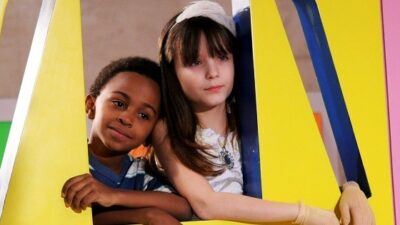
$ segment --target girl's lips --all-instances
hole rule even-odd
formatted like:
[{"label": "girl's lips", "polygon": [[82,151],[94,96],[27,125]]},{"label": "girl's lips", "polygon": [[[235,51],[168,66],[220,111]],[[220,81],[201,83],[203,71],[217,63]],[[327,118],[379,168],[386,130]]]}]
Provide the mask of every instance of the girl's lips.
[{"label": "girl's lips", "polygon": [[216,86],[212,86],[204,89],[207,91],[210,92],[217,92],[224,86],[222,85],[214,85]]}]

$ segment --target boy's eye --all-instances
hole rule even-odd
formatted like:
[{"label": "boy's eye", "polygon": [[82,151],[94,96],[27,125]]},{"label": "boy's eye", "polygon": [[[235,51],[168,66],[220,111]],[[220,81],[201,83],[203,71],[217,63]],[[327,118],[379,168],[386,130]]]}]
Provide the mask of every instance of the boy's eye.
[{"label": "boy's eye", "polygon": [[150,118],[148,114],[146,113],[139,113],[138,115],[140,119],[145,120],[149,120]]},{"label": "boy's eye", "polygon": [[113,105],[114,105],[118,108],[124,109],[125,107],[125,103],[121,101],[117,100],[114,100],[112,101]]}]

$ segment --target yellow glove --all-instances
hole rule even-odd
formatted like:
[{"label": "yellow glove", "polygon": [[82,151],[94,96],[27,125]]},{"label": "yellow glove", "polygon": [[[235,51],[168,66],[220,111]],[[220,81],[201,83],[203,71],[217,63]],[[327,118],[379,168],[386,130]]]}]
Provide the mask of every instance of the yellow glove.
[{"label": "yellow glove", "polygon": [[343,225],[350,225],[350,221],[352,225],[375,225],[375,220],[373,212],[364,193],[359,187],[357,183],[353,181],[350,181],[345,183],[342,187],[343,191],[335,210]]},{"label": "yellow glove", "polygon": [[337,218],[333,212],[326,210],[312,207],[304,205],[301,201],[298,215],[296,219],[292,224],[305,225],[339,225],[339,222]]}]

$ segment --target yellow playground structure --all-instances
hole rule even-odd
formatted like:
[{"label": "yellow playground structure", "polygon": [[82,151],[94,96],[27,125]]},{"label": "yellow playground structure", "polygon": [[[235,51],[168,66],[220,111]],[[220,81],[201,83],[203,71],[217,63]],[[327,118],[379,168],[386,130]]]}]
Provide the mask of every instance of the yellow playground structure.
[{"label": "yellow playground structure", "polygon": [[[78,214],[65,207],[61,197],[61,187],[68,178],[88,171],[86,137],[86,124],[84,106],[84,83],[80,0],[43,0],[11,127],[0,170],[0,225],[39,224],[74,224],[87,225],[92,224],[90,209]],[[282,201],[295,202],[300,199],[307,203],[324,208],[333,209],[340,195],[338,184],[310,105],[277,4],[276,0],[250,0],[252,48],[251,58],[254,68],[254,86],[250,87],[255,93],[255,106],[257,117],[257,135],[259,154],[259,185],[262,198]],[[308,1],[292,0],[296,5],[305,33],[310,32],[306,28],[307,15],[301,16],[301,4],[305,2],[315,2],[332,59],[347,113],[358,148],[356,154],[362,159],[365,187],[372,194],[369,198],[378,225],[395,225],[395,220],[400,218],[394,207],[400,208],[400,203],[395,197],[400,188],[397,184],[400,175],[391,172],[400,162],[391,159],[400,149],[390,142],[399,138],[390,135],[400,125],[392,125],[389,110],[398,112],[399,104],[389,107],[388,96],[395,95],[387,89],[387,64],[393,56],[385,56],[385,48],[397,48],[400,42],[394,43],[385,42],[384,31],[389,32],[391,28],[384,27],[389,20],[397,20],[391,17],[383,21],[385,4],[393,4],[399,10],[393,17],[400,15],[400,4],[394,0],[344,0],[328,1],[322,0]],[[223,221],[192,221],[183,224],[245,224],[239,222]],[[7,0],[0,0],[0,35],[7,4]],[[330,84],[320,81],[321,92],[327,90]],[[250,168],[252,162],[244,160]],[[398,73],[390,76],[400,77]],[[337,103],[334,96],[332,104]],[[318,67],[314,64],[318,76]],[[312,50],[308,41],[311,54]]]}]

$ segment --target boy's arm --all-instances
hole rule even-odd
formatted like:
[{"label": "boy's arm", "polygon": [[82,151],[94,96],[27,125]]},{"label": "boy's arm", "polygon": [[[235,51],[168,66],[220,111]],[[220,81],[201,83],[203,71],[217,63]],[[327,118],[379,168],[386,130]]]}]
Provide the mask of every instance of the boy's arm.
[{"label": "boy's arm", "polygon": [[113,205],[117,205],[132,208],[155,207],[164,211],[179,219],[183,220],[191,218],[191,209],[188,203],[184,198],[174,194],[154,191],[134,191],[110,188],[98,181],[89,174],[83,174],[69,179],[64,185],[62,189],[62,196],[67,207],[71,207],[75,212],[79,212],[90,206],[93,203],[97,203],[105,207],[109,207]]},{"label": "boy's arm", "polygon": [[149,208],[141,208],[120,210],[103,212],[93,216],[93,224],[96,225],[124,224],[138,223],[148,225],[156,225],[160,224],[167,225],[177,225],[182,224],[172,216],[164,211],[157,208]]},{"label": "boy's arm", "polygon": [[110,196],[112,199],[113,205],[121,205],[127,207],[133,208],[144,207],[156,207],[168,213],[181,220],[187,220],[191,218],[192,214],[190,206],[188,202],[183,197],[170,193],[155,191],[130,191],[126,190],[118,189]]}]

